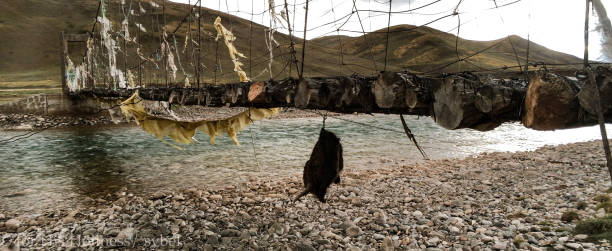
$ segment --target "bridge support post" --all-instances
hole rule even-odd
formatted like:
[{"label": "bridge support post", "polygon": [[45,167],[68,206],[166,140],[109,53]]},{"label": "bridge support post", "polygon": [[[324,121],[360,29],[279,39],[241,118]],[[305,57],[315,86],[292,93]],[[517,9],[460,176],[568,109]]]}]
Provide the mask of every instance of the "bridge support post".
[{"label": "bridge support post", "polygon": [[66,69],[66,58],[68,54],[68,50],[67,41],[66,42],[64,31],[60,31],[60,53],[61,73],[60,72],[61,79],[61,83],[62,93],[67,94],[68,90],[67,86]]},{"label": "bridge support post", "polygon": [[66,68],[67,63],[66,59],[67,59],[69,55],[69,51],[68,44],[76,42],[78,43],[82,43],[86,44],[90,36],[90,33],[76,34],[66,34],[63,30],[60,33],[60,52],[61,74],[61,82],[62,86],[61,86],[63,94],[68,94],[69,90],[67,85],[67,81]]}]

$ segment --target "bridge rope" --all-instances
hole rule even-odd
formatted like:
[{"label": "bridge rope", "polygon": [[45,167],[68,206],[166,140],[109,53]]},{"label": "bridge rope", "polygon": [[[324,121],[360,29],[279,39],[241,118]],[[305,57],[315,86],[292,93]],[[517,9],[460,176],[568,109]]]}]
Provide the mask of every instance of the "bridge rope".
[{"label": "bridge rope", "polygon": [[[386,43],[385,48],[384,63],[384,67],[383,71],[386,71],[387,69],[388,57],[388,51],[390,36],[390,30],[391,16],[392,4],[392,0],[389,0],[389,6],[388,21],[387,26]],[[371,26],[371,21],[370,24]]]},{"label": "bridge rope", "polygon": [[302,80],[303,78],[304,73],[305,69],[304,67],[306,51],[307,37],[307,27],[309,4],[308,6],[309,0],[306,0],[306,5],[305,9],[304,22],[303,42],[302,49],[302,55],[301,68],[299,74],[299,79]]},{"label": "bridge rope", "polygon": [[[372,46],[370,42],[371,41],[367,39],[365,30],[364,29],[362,21],[358,11],[356,0],[353,0],[353,8],[358,18],[359,23],[362,31],[364,35],[362,36],[365,42],[367,43],[371,59],[373,63],[374,70],[376,71],[377,67],[375,58],[372,50]],[[389,32],[390,31],[387,31],[387,35]],[[339,28],[338,30],[343,30]]]}]

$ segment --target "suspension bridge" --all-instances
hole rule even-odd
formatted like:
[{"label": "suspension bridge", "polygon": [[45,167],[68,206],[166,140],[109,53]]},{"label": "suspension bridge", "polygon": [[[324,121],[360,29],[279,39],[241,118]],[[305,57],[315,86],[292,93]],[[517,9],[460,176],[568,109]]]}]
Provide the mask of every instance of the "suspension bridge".
[{"label": "suspension bridge", "polygon": [[[530,40],[526,43],[525,55],[518,55],[518,45],[509,37],[493,42],[476,50],[462,51],[459,38],[460,18],[455,39],[456,60],[431,62],[426,66],[404,69],[390,63],[388,47],[391,34],[416,31],[436,21],[462,15],[456,8],[454,12],[423,25],[399,29],[390,27],[377,31],[365,32],[362,25],[364,56],[358,60],[347,53],[340,35],[335,48],[328,48],[307,39],[307,31],[324,27],[308,28],[308,1],[290,6],[305,7],[303,39],[293,36],[297,31],[287,1],[277,4],[270,0],[266,10],[270,18],[270,27],[262,27],[252,22],[240,22],[236,17],[222,18],[222,12],[203,9],[200,0],[180,8],[186,8],[183,16],[169,22],[167,1],[118,1],[100,0],[91,32],[84,34],[61,34],[62,86],[65,93],[73,99],[125,100],[136,95],[142,100],[161,101],[169,105],[217,107],[239,107],[260,108],[291,107],[347,113],[385,113],[430,116],[441,126],[448,129],[470,128],[480,130],[490,130],[507,121],[521,121],[526,127],[542,130],[551,130],[600,124],[605,138],[604,123],[612,121],[612,82],[612,71],[609,65],[588,60],[588,47],[585,46],[584,62],[550,63],[530,60]],[[517,64],[493,68],[480,65],[475,58],[499,46],[503,43],[509,44]],[[71,43],[82,43],[86,50],[79,63],[72,62],[69,48]],[[370,41],[374,35],[384,38],[384,55],[377,59]],[[309,55],[315,55],[318,50],[336,50],[337,60],[319,58],[309,64]],[[254,33],[262,33],[266,51],[253,51]],[[348,18],[340,18],[326,25],[334,25],[331,33],[341,31]],[[588,44],[588,17],[591,4],[588,0],[584,44]],[[316,64],[323,61],[336,65],[338,69],[322,69]],[[349,19],[354,15],[362,22],[355,0]],[[290,35],[281,37],[277,31],[279,26],[285,27]],[[495,10],[519,1],[499,5],[495,2]],[[389,16],[394,13],[389,0]]]},{"label": "suspension bridge", "polygon": [[[432,62],[429,71],[387,71],[388,66],[387,49],[382,63],[372,58],[371,76],[355,70],[353,75],[335,76],[309,69],[303,65],[308,59],[308,41],[292,36],[290,9],[287,1],[277,4],[270,0],[267,11],[271,18],[271,27],[259,29],[252,21],[249,25],[249,34],[235,34],[225,26],[233,26],[236,20],[223,20],[210,11],[206,11],[208,17],[204,18],[200,0],[188,6],[183,18],[167,25],[167,1],[109,1],[101,0],[91,32],[87,34],[61,34],[63,90],[72,97],[128,98],[136,91],[144,99],[183,105],[197,105],[213,107],[253,107],[257,108],[288,107],[325,110],[344,113],[389,113],[431,116],[441,125],[449,129],[467,128],[490,129],[506,121],[523,121],[527,127],[548,130],[596,124],[594,106],[586,107],[591,95],[582,88],[588,80],[586,72],[577,74],[580,79],[563,77],[545,69],[559,65],[540,62],[522,62],[515,53],[518,65],[491,69],[456,72],[444,72],[459,64],[475,64],[469,60],[507,41],[514,47],[511,39],[500,41],[468,55],[458,55],[457,59],[449,63]],[[237,39],[253,37],[253,30],[264,32],[267,51],[258,57],[268,57],[259,63],[253,63],[252,40],[244,51],[235,45]],[[605,66],[593,71],[604,96],[609,95],[610,71]],[[79,65],[70,61],[69,43],[82,43],[87,50]],[[202,49],[205,42],[215,43],[215,55],[212,70],[203,63],[211,57],[202,57]],[[289,27],[289,44],[279,44],[274,37],[276,29],[281,23]],[[564,101],[567,105],[558,109],[558,103],[547,100],[563,94],[577,98]],[[390,33],[412,31],[424,26],[417,26],[407,30],[382,30],[388,42]],[[157,35],[157,46],[150,48],[143,40],[150,39],[151,34]],[[155,17],[148,28],[143,24],[147,13]],[[262,81],[251,80],[265,74],[270,79]],[[202,27],[212,25],[217,34],[213,34]],[[224,64],[231,66],[232,70],[221,73]],[[548,85],[560,89],[547,93]],[[257,65],[262,73],[252,76]],[[604,101],[605,115],[611,105]],[[275,58],[283,66],[271,65]],[[306,12],[304,36],[308,30]],[[109,16],[116,16],[118,21],[112,22]],[[308,12],[308,1],[303,5]],[[300,44],[301,56],[296,48]],[[202,39],[205,32],[209,39]],[[215,20],[204,24],[203,20]],[[346,65],[341,61],[338,67]],[[284,74],[284,78],[275,77]]]}]

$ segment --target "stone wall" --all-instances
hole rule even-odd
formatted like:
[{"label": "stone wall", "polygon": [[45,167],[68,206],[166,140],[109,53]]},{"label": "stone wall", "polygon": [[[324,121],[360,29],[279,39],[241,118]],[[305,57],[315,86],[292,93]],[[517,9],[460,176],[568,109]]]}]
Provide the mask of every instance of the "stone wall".
[{"label": "stone wall", "polygon": [[84,115],[99,112],[102,108],[96,100],[92,99],[85,99],[71,98],[62,94],[38,94],[10,103],[0,105],[0,113],[11,114],[26,114],[49,115]]}]

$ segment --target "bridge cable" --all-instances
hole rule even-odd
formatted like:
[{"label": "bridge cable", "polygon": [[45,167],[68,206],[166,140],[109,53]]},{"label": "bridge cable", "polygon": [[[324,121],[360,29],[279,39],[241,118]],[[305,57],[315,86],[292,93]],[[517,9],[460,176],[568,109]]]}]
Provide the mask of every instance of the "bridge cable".
[{"label": "bridge cable", "polygon": [[197,64],[196,71],[197,69],[196,75],[197,73],[197,84],[198,88],[200,87],[201,77],[200,71],[201,65],[201,21],[202,17],[201,4],[201,0],[198,0],[199,5],[198,6],[198,34],[197,61],[196,66]]},{"label": "bridge cable", "polygon": [[[406,132],[407,125],[403,125],[404,127],[404,131],[402,131],[395,129],[377,126],[366,123],[353,120],[341,117],[342,116],[329,116],[331,118],[360,125],[363,126],[380,130],[402,134],[412,135],[412,137],[408,136],[412,142],[415,143],[416,146],[419,150],[425,160],[429,160],[428,156],[422,148],[416,143],[416,139],[412,140],[414,136],[408,128]],[[327,113],[325,114],[317,110],[313,111],[312,111],[305,109],[300,109],[303,111],[315,114],[317,114],[325,119],[328,117]],[[403,121],[403,117],[401,117],[403,122],[404,123],[406,122],[404,121]]]},{"label": "bridge cable", "polygon": [[[458,20],[457,33],[455,41],[455,49],[457,60],[461,61],[460,60],[459,49],[459,39],[461,27],[461,23],[460,14],[458,13],[458,9],[463,0],[459,0],[459,2],[455,8],[453,12],[454,15],[456,15]],[[457,63],[457,71],[460,72],[461,70],[460,65],[461,67],[460,63]]]},{"label": "bridge cable", "polygon": [[466,60],[472,57],[480,54],[500,44],[504,41],[502,40],[496,43],[491,45],[472,54],[468,56],[461,58],[460,59],[450,63],[446,64],[441,67],[437,68],[433,70],[427,71],[426,74],[436,72],[452,65]]},{"label": "bridge cable", "polygon": [[[526,61],[524,69],[524,80],[529,86],[529,80],[530,82],[529,75],[529,69],[530,61],[529,63],[530,51],[530,44],[531,44],[530,40],[530,36],[531,24],[530,25],[531,19],[531,10],[532,9],[528,8],[529,10],[527,24],[527,40],[526,57]],[[519,106],[518,115],[520,117],[522,117],[523,113],[523,106]],[[521,103],[524,104],[525,102],[526,97],[526,93],[523,93],[521,99]],[[528,0],[528,4],[530,3],[529,0]]]},{"label": "bridge cable", "polygon": [[[389,39],[390,32],[389,34],[390,28],[391,16],[392,4],[392,0],[389,0],[389,8],[388,19],[388,23],[386,37],[385,55],[384,60],[384,65],[383,72],[385,72],[387,68],[388,58],[387,60],[388,55]],[[371,22],[370,20],[370,24],[371,26]]]},{"label": "bridge cable", "polygon": [[308,18],[309,2],[311,0],[306,0],[306,4],[304,20],[304,24],[303,41],[302,54],[301,69],[299,75],[299,79],[302,80],[303,80],[304,70],[305,54],[306,50],[307,36],[307,22]]},{"label": "bridge cable", "polygon": [[[213,84],[217,85],[217,72],[220,68],[220,61],[218,53],[219,49],[219,43],[218,39],[215,39],[215,63],[214,76],[214,80]],[[221,7],[221,0],[218,1],[218,6],[219,10],[217,11],[220,11]]]},{"label": "bridge cable", "polygon": [[[520,60],[513,42],[511,38],[510,39],[510,35],[508,32],[507,38],[510,44],[516,59],[517,63],[519,66],[521,72],[523,71]],[[504,19],[502,15],[498,9],[498,13],[502,22],[503,25],[507,27],[507,26]],[[500,8],[499,7],[497,3],[497,0],[493,0],[494,4],[496,9]]]},{"label": "bridge cable", "polygon": [[[288,7],[287,0],[284,0],[286,16],[287,25],[289,34],[290,44],[290,50],[291,56],[290,60],[295,64],[296,72],[297,70],[299,74],[298,62],[297,61],[292,32],[291,24],[289,15],[289,11]],[[290,70],[289,76],[291,76],[291,68],[293,67],[289,67],[289,72]],[[295,11],[294,13],[294,17],[296,15]]]},{"label": "bridge cable", "polygon": [[[251,15],[249,26],[249,76],[253,77],[252,72],[252,40],[253,40],[252,36],[253,30],[253,25],[254,15],[252,12]],[[251,10],[253,13],[254,7],[254,0],[251,0]]]},{"label": "bridge cable", "polygon": [[[169,50],[171,54],[171,52],[169,46],[165,46],[165,51],[163,52],[164,60],[164,65],[165,83],[168,88],[170,84],[168,80],[169,80],[168,69],[169,65],[168,58],[168,54]],[[165,14],[166,4],[166,0],[162,0],[162,8],[163,24],[162,33],[161,35],[164,41],[161,42],[165,43],[166,38],[165,35],[167,27],[166,12]]]},{"label": "bridge cable", "polygon": [[[426,23],[412,28],[406,29],[400,29],[392,31],[390,31],[390,33],[394,33],[409,32],[417,29],[422,28],[428,25],[439,21],[449,17],[455,16],[453,13],[446,15],[435,19]],[[383,34],[387,32],[385,31],[386,32],[374,31],[366,32],[362,30],[362,31],[351,30],[345,29],[341,29],[341,31],[353,33],[370,34]],[[358,15],[358,12],[354,12],[357,13]]]},{"label": "bridge cable", "polygon": [[[252,131],[252,126],[249,126],[249,131],[251,139],[251,143],[253,154],[254,159],[258,168],[261,169],[261,166],[257,156],[256,148],[255,143],[254,135]],[[253,107],[249,107],[248,110],[248,118],[252,125],[253,123],[253,126],[255,122],[251,117],[251,108]]]},{"label": "bridge cable", "polygon": [[99,0],[97,9],[96,13],[96,16],[94,20],[94,22],[91,29],[91,33],[90,35],[92,38],[94,37],[93,33],[94,35],[96,25],[98,22],[98,17],[101,9],[102,1],[100,1]]},{"label": "bridge cable", "polygon": [[[377,67],[373,52],[371,43],[370,42],[367,38],[366,35],[367,35],[364,29],[363,24],[358,11],[357,7],[356,0],[353,0],[353,12],[351,13],[356,13],[360,24],[361,29],[363,33],[363,36],[364,42],[365,40],[368,45],[369,49],[369,51],[373,64],[375,72],[377,69]],[[347,21],[348,23],[348,18]],[[371,33],[373,32],[368,32]]]},{"label": "bridge cable", "polygon": [[528,30],[526,54],[525,74],[525,80],[528,81],[529,79],[529,75],[528,68],[529,68],[530,46],[531,42],[530,41],[530,36],[531,24],[530,26],[531,18],[531,10],[528,15]]}]

